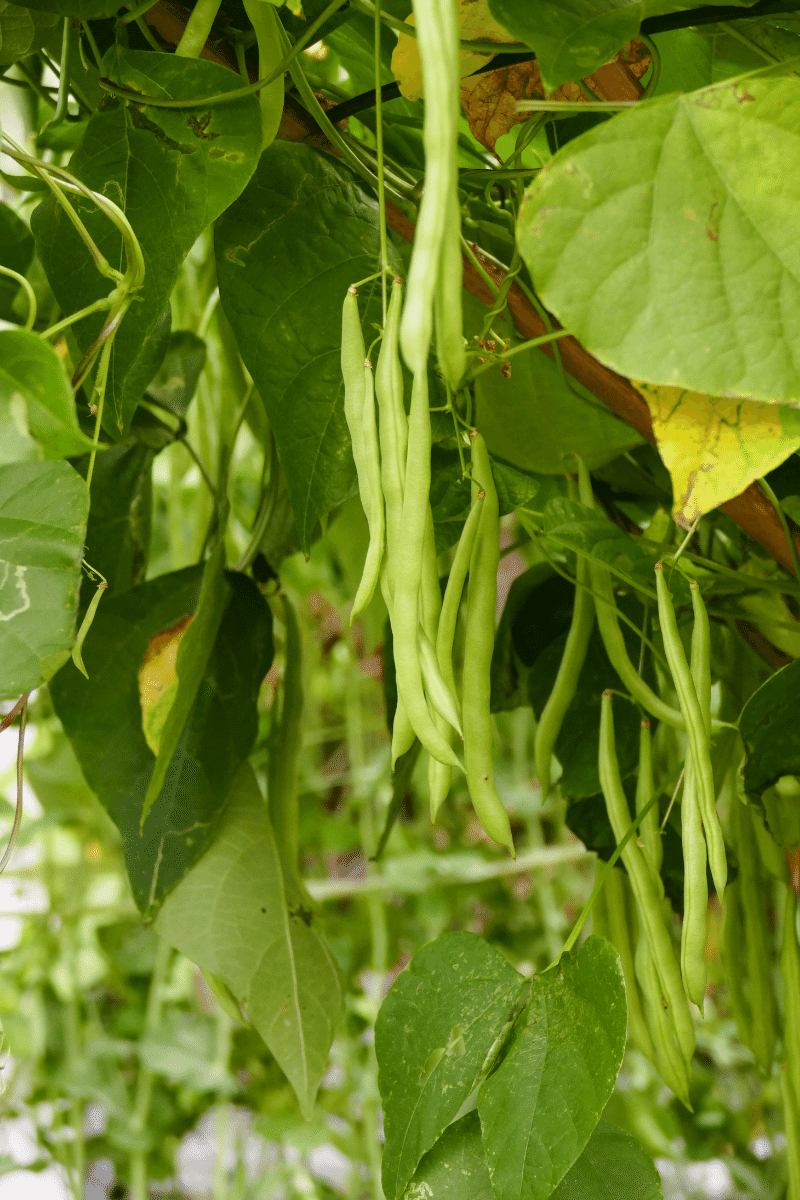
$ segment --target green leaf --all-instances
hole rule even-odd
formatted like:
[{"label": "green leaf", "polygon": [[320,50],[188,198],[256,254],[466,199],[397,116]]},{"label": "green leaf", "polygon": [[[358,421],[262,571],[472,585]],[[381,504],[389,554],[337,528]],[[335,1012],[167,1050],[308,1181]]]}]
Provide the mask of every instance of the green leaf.
[{"label": "green leaf", "polygon": [[[216,259],[222,306],[234,330],[244,360],[255,381],[276,438],[302,550],[307,553],[319,518],[351,495],[356,477],[344,414],[341,369],[341,307],[348,285],[374,273],[379,258],[378,207],[345,166],[307,146],[275,142],[265,153],[249,186],[216,227]],[[380,321],[379,287],[373,283],[360,288],[361,316],[368,344],[372,337],[372,322]]]},{"label": "green leaf", "polygon": [[593,355],[622,374],[659,384],[670,384],[710,394],[800,405],[800,367],[795,350],[800,332],[800,248],[786,219],[800,187],[800,80],[751,78],[680,96],[670,96],[627,111],[573,141],[546,166],[528,192],[518,227],[519,246],[544,303]]},{"label": "green leaf", "polygon": [[655,1165],[635,1139],[608,1121],[600,1120],[594,1130],[585,1149],[552,1195],[552,1200],[611,1200],[663,1200],[660,1177]]},{"label": "green leaf", "polygon": [[84,482],[68,463],[19,463],[0,466],[0,661],[2,665],[0,688],[1,697],[17,697],[47,681],[68,660],[74,634],[81,563],[89,500]]},{"label": "green leaf", "polygon": [[93,20],[108,16],[113,16],[124,5],[118,0],[26,0],[26,6],[38,12],[52,12],[61,16],[72,17],[84,20],[91,19]]},{"label": "green leaf", "polygon": [[528,704],[527,683],[528,672],[544,649],[555,639],[568,630],[571,618],[574,589],[569,581],[556,574],[548,563],[537,563],[512,582],[496,633],[491,668],[491,708],[493,712],[506,711]]},{"label": "green leaf", "polygon": [[482,1088],[478,1103],[487,1160],[496,1200],[546,1200],[582,1152],[612,1092],[625,1050],[627,1015],[624,983],[618,954],[604,938],[590,937],[575,957],[569,956],[534,981],[532,1000],[514,1031],[514,1041],[500,1066]]},{"label": "green leaf", "polygon": [[53,348],[30,330],[2,330],[0,334],[0,402],[38,442],[45,458],[63,458],[86,453],[93,441],[82,433],[79,426],[72,389],[63,363]]},{"label": "green leaf", "polygon": [[[662,13],[678,12],[696,7],[695,0],[539,0],[534,7],[525,0],[489,0],[489,8],[495,18],[517,39],[527,42],[535,51],[546,93],[553,91],[564,82],[584,78],[612,59],[624,43],[635,37],[644,18]],[[725,4],[730,0],[711,0],[711,4]],[[734,5],[743,0],[733,0]]]},{"label": "green leaf", "polygon": [[796,660],[771,676],[749,699],[742,710],[739,727],[746,753],[742,771],[743,786],[749,796],[761,799],[771,833],[779,844],[792,847],[800,844],[800,787],[792,777],[800,776],[800,660]]},{"label": "green leaf", "polygon": [[718,46],[723,37],[713,25],[714,39],[705,35],[702,29],[692,28],[675,30],[661,33],[653,37],[661,58],[661,72],[655,93],[659,98],[673,92],[687,93],[703,88],[715,81],[712,75],[712,62],[716,62]]},{"label": "green leaf", "polygon": [[313,926],[315,918],[287,890],[266,806],[251,768],[245,764],[234,781],[220,830],[211,848],[165,901],[156,923],[157,933],[187,957],[230,987],[293,1086],[304,1115],[309,1118],[343,1006],[340,975],[330,953]]},{"label": "green leaf", "polygon": [[57,22],[55,13],[35,11],[34,6],[20,6],[0,0],[0,66],[7,66],[24,58],[40,48],[48,39],[50,32]]},{"label": "green leaf", "polygon": [[[0,202],[0,264],[24,275],[29,268],[33,257],[34,249],[33,237],[26,224],[10,206]],[[0,276],[0,320],[15,320],[14,301],[21,289],[17,282],[7,276]]]},{"label": "green leaf", "polygon": [[154,803],[164,787],[172,760],[181,738],[206,670],[230,595],[224,576],[225,548],[222,538],[205,563],[201,589],[195,616],[178,648],[176,664],[177,688],[161,732],[157,758],[142,806],[141,822],[143,826]]},{"label": "green leaf", "polygon": [[[85,556],[89,564],[108,581],[109,589],[104,603],[114,594],[138,585],[143,581],[147,563],[150,539],[152,500],[151,468],[156,452],[152,447],[140,443],[129,446],[112,446],[96,458],[91,487],[91,506],[86,536]],[[77,466],[85,476],[89,460],[83,458]]]},{"label": "green leaf", "polygon": [[140,831],[142,807],[156,760],[143,734],[138,674],[153,637],[191,617],[197,605],[201,576],[198,566],[161,577],[102,601],[82,653],[91,681],[85,681],[70,663],[51,683],[52,700],[88,783],[121,831],[126,866],[136,903],[142,911],[150,914],[207,849],[222,812],[224,801],[236,772],[253,747],[258,725],[256,699],[273,654],[271,611],[252,580],[231,572],[226,578],[233,597],[221,624],[195,703],[169,766],[166,782]]},{"label": "green leaf", "polygon": [[[106,100],[90,120],[84,137],[70,164],[70,170],[92,188],[103,193],[123,208],[140,242],[145,261],[145,280],[116,336],[108,387],[109,426],[129,424],[134,408],[159,365],[158,348],[147,343],[156,331],[183,260],[200,234],[232,203],[244,188],[258,160],[261,143],[261,118],[257,96],[250,96],[207,110],[148,108]],[[35,211],[32,222],[40,256],[57,299],[68,314],[111,292],[110,281],[100,276],[67,217],[49,198]],[[216,63],[112,47],[104,59],[105,74],[145,94],[184,99],[236,89],[238,77]],[[103,253],[114,267],[124,270],[124,254],[117,229],[88,201],[74,196],[73,204]],[[85,350],[97,335],[106,314],[98,314],[74,326],[81,350]]]},{"label": "green leaf", "polygon": [[481,1127],[477,1112],[473,1111],[449,1126],[433,1148],[422,1159],[404,1194],[404,1200],[495,1200],[481,1142]]},{"label": "green leaf", "polygon": [[504,378],[499,367],[480,375],[475,382],[476,424],[484,435],[491,454],[522,470],[539,474],[563,474],[574,467],[574,454],[581,454],[590,469],[604,464],[643,442],[637,433],[603,408],[579,384],[571,383],[586,400],[581,400],[561,379],[552,360],[536,348],[515,356],[510,378]]},{"label": "green leaf", "polygon": [[415,954],[406,970],[399,975],[383,1003],[376,1023],[375,1046],[379,1069],[379,1086],[383,1103],[386,1139],[382,1170],[383,1188],[389,1200],[401,1197],[422,1156],[431,1149],[473,1089],[492,1050],[511,1019],[525,982],[500,954],[475,934],[461,932],[444,934]]},{"label": "green leaf", "polygon": [[165,356],[157,374],[147,387],[148,395],[154,398],[179,417],[184,417],[195,392],[206,361],[206,343],[189,329],[171,332]]}]

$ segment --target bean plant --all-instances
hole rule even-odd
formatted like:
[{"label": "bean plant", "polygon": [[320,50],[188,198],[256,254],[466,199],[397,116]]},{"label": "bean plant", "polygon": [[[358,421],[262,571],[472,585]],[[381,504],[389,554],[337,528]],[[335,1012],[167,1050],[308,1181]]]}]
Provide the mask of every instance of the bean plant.
[{"label": "bean plant", "polygon": [[[52,1173],[78,1199],[90,1184],[138,1200],[157,1194],[391,1200],[651,1200],[692,1195],[800,1200],[800,677],[800,365],[800,254],[795,230],[800,169],[799,0],[690,6],[690,0],[335,0],[198,0],[191,10],[170,0],[29,0],[0,7],[0,683],[7,817],[0,869],[6,902],[0,998],[6,1128],[26,1131],[29,1170]],[[211,1148],[199,1183],[188,1168],[199,1144]]]}]

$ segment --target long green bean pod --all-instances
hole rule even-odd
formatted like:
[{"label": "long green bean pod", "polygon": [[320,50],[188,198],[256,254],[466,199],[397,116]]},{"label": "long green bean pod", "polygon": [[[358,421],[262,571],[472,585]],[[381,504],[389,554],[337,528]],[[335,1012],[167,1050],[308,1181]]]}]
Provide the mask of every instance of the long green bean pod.
[{"label": "long green bean pod", "polygon": [[[715,792],[708,726],[697,693],[680,637],[669,591],[664,575],[663,563],[656,563],[655,568],[659,618],[666,656],[684,718],[697,782],[698,801],[705,826],[706,838],[709,849],[709,862],[718,895],[722,899],[727,878],[727,864],[723,842],[720,848],[721,832],[716,811]],[[715,835],[714,828],[719,831],[719,838]]]},{"label": "long green bean pod", "polygon": [[643,1001],[636,973],[634,945],[638,920],[627,902],[629,889],[622,871],[615,868],[607,874],[603,887],[596,898],[592,910],[593,932],[607,938],[619,953],[626,988],[628,1031],[631,1040],[638,1050],[656,1066],[656,1052],[642,1005]]},{"label": "long green bean pod", "polygon": [[[431,655],[440,617],[442,600],[435,545],[435,533],[431,509],[428,505],[420,594],[420,623],[418,634],[423,681],[427,697],[433,710],[432,714],[437,730],[448,743],[452,746],[454,727],[451,718],[455,716],[460,735],[460,715],[454,693],[450,693],[435,661],[435,649]],[[439,809],[449,793],[452,779],[452,767],[428,755],[428,780],[431,820],[435,821]]]},{"label": "long green bean pod", "polygon": [[[711,728],[711,638],[709,618],[697,581],[691,581],[690,586],[694,620],[691,643],[690,674],[695,687],[706,730],[706,743],[709,743]],[[711,788],[699,791],[699,796],[704,832],[708,850],[708,858],[715,884],[722,880],[723,890],[727,879],[727,860],[723,834],[716,806],[716,796],[713,781],[713,768],[710,768]],[[710,764],[710,748],[709,744],[709,768]]]},{"label": "long green bean pod", "polygon": [[495,786],[493,760],[493,736],[490,707],[490,673],[495,631],[496,585],[499,556],[499,504],[485,441],[475,429],[472,433],[472,485],[476,496],[481,489],[485,494],[471,559],[468,589],[462,711],[467,781],[471,799],[477,815],[488,835],[514,853],[514,849],[509,820]]},{"label": "long green bean pod", "polygon": [[[635,840],[630,839],[622,852],[622,859],[628,873],[642,927],[647,937],[660,982],[664,1000],[669,1009],[677,1043],[688,1067],[694,1050],[694,1032],[691,1014],[683,987],[679,967],[675,957],[669,932],[663,918],[659,893],[651,872]],[[622,840],[630,823],[630,814],[619,771],[615,743],[611,692],[606,691],[602,697],[598,764],[601,785],[610,822],[617,842]]]},{"label": "long green bean pod", "polygon": [[[457,151],[458,125],[461,114],[460,97],[460,30],[455,0],[437,0],[443,43],[447,56],[438,68],[447,74],[448,119],[447,124],[448,145],[444,148],[449,169],[446,218],[443,232],[434,305],[438,358],[444,376],[452,390],[456,391],[465,370],[466,362],[462,312],[463,266],[460,237],[461,217],[458,193],[458,170]],[[435,116],[441,126],[443,114],[439,113]]]},{"label": "long green bean pod", "polygon": [[729,1006],[733,1013],[740,1041],[751,1050],[754,1042],[750,1005],[747,997],[745,976],[742,970],[742,948],[746,936],[742,903],[740,894],[741,880],[735,879],[729,885],[726,891],[723,907],[722,958],[724,964]]},{"label": "long green bean pod", "polygon": [[430,703],[439,715],[461,736],[463,735],[456,701],[441,673],[435,648],[421,625],[418,629],[418,645],[424,685]]},{"label": "long green bean pod", "polygon": [[641,932],[636,954],[636,971],[644,999],[644,1006],[655,1051],[655,1063],[665,1082],[685,1105],[691,1109],[689,1097],[689,1073],[687,1064],[676,1042],[674,1030],[668,1009],[664,1005],[663,993],[657,969],[646,935]]},{"label": "long green bean pod", "polygon": [[478,490],[461,534],[446,585],[438,626],[436,641],[436,651],[441,673],[452,693],[457,697],[458,693],[453,668],[453,647],[460,605],[478,530],[486,492]]},{"label": "long green bean pod", "polygon": [[[244,0],[245,11],[256,34],[259,60],[258,66],[259,78],[266,78],[279,65],[284,53],[280,21],[275,7],[260,0]],[[282,117],[284,97],[284,78],[282,73],[258,92],[262,119],[262,152],[275,140]]]},{"label": "long green bean pod", "polygon": [[551,761],[555,744],[567,710],[575,695],[581,670],[584,663],[594,622],[594,602],[589,589],[589,572],[587,560],[579,556],[576,571],[576,586],[571,623],[556,679],[537,725],[534,744],[535,770],[541,786],[543,801],[548,797],[551,780]]},{"label": "long green bean pod", "polygon": [[[641,812],[651,798],[655,789],[652,759],[652,738],[649,718],[644,718],[641,722],[639,744],[639,756],[636,795],[636,812]],[[658,806],[652,806],[642,819],[639,828],[639,836],[655,875],[659,875],[663,858],[663,847]]]},{"label": "long green bean pod", "polygon": [[268,811],[283,861],[297,883],[300,883],[299,866],[297,767],[302,735],[303,697],[302,674],[302,637],[296,613],[289,599],[283,594],[282,601],[286,634],[285,641],[285,665],[279,703],[277,697],[269,741],[268,788]]},{"label": "long green bean pod", "polygon": [[385,506],[388,584],[390,595],[394,590],[394,562],[400,541],[408,432],[408,423],[403,402],[403,381],[398,349],[399,328],[402,305],[402,281],[397,277],[393,281],[384,331],[375,371],[375,387],[378,404],[381,477]]},{"label": "long green bean pod", "polygon": [[431,434],[428,399],[427,376],[424,371],[414,377],[410,418],[400,545],[398,549],[393,605],[393,625],[395,666],[398,689],[413,730],[430,754],[444,763],[461,769],[461,765],[451,746],[436,726],[429,710],[423,687],[417,634],[425,541],[429,511]]},{"label": "long green bean pod", "polygon": [[777,1037],[775,1000],[772,983],[772,967],[769,950],[772,939],[765,900],[769,893],[769,884],[761,863],[757,839],[749,808],[734,796],[731,801],[730,830],[739,865],[739,877],[737,883],[739,922],[738,937],[734,946],[725,940],[727,976],[736,975],[740,980],[744,972],[747,980],[745,1004],[749,1014],[747,1039],[741,1038],[749,1047],[762,1070],[769,1074],[774,1060]]},{"label": "long green bean pod", "polygon": [[441,270],[442,247],[448,220],[452,218],[450,196],[457,180],[458,92],[457,69],[454,73],[452,40],[454,27],[446,8],[454,0],[416,0],[414,9],[425,96],[423,134],[425,157],[425,184],[416,227],[400,333],[401,348],[406,362],[416,378],[425,372],[433,331],[433,305]]},{"label": "long green bean pod", "polygon": [[685,988],[690,999],[703,1011],[707,979],[705,952],[707,940],[707,918],[708,902],[706,845],[697,793],[697,784],[693,758],[689,749],[685,762],[683,792],[681,806],[681,824],[684,870],[684,910],[681,937],[681,967]]}]

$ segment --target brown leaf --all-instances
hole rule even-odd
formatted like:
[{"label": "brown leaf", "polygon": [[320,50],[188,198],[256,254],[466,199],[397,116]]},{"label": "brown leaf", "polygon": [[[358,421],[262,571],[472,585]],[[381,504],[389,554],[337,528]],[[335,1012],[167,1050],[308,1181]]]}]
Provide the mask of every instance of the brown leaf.
[{"label": "brown leaf", "polygon": [[[500,68],[495,71],[463,78],[461,82],[461,103],[473,134],[480,143],[493,153],[498,139],[516,124],[527,120],[529,114],[517,111],[517,102],[544,93],[536,61]],[[642,88],[638,81],[650,66],[650,53],[641,41],[633,39],[608,63],[582,82],[601,100],[636,100],[641,96]],[[580,104],[592,104],[577,82],[567,82],[557,89],[549,99]]]}]

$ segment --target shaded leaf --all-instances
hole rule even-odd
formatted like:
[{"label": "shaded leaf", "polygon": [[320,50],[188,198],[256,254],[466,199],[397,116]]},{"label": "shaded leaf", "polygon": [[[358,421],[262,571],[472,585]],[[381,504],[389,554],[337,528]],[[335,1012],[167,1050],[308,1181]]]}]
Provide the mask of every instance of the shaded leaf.
[{"label": "shaded leaf", "polygon": [[546,1200],[582,1152],[612,1092],[625,1050],[627,1015],[624,982],[618,954],[604,938],[590,937],[576,956],[564,956],[556,966],[534,980],[532,1000],[515,1029],[511,1046],[499,1067],[482,1088],[478,1103],[487,1160],[496,1200]]},{"label": "shaded leaf", "polygon": [[308,1117],[327,1062],[327,1056],[344,1003],[338,968],[313,926],[314,918],[287,889],[267,809],[251,767],[244,765],[234,781],[220,831],[207,853],[165,901],[155,925],[161,937],[201,967],[219,977],[233,992],[293,1086],[304,1115]]},{"label": "shaded leaf", "polygon": [[52,12],[60,16],[73,17],[83,20],[112,16],[123,6],[120,0],[27,0],[26,6],[39,12]]},{"label": "shaded leaf", "polygon": [[[0,202],[0,263],[24,275],[29,268],[34,254],[34,244],[33,237],[26,224],[9,205]],[[8,277],[0,276],[0,320],[14,320],[14,301],[21,289],[18,283]]]},{"label": "shaded leaf", "polygon": [[733,82],[686,95],[671,96],[621,114],[570,143],[540,173],[529,191],[518,225],[518,242],[545,305],[603,362],[630,377],[716,395],[799,405],[800,367],[796,351],[800,329],[800,249],[785,218],[800,185],[800,80],[749,79],[746,85]]},{"label": "shaded leaf", "polygon": [[87,490],[79,475],[65,462],[47,463],[19,463],[0,466],[0,660],[0,697],[17,697],[47,681],[68,660],[74,635],[83,547],[89,503]]},{"label": "shaded leaf", "polygon": [[[257,162],[261,144],[261,119],[257,96],[249,96],[205,111],[150,108],[106,100],[90,120],[83,139],[70,164],[70,170],[91,187],[106,194],[124,210],[140,242],[145,261],[145,280],[115,339],[107,399],[110,426],[128,426],[134,409],[157,369],[166,346],[154,339],[183,259],[202,231],[240,195]],[[238,78],[217,63],[112,47],[104,59],[104,71],[113,79],[146,94],[184,99],[235,89]],[[109,293],[110,281],[100,276],[66,216],[49,198],[35,211],[32,222],[40,256],[58,301],[68,314]],[[125,268],[121,240],[114,226],[89,201],[75,197],[74,206],[112,266]],[[105,313],[80,321],[74,328],[82,351],[97,337]]]},{"label": "shaded leaf", "polygon": [[649,406],[660,454],[672,477],[674,501],[673,518],[687,530],[696,519],[744,491],[747,486],[776,467],[800,447],[800,411],[786,407],[710,396],[674,387],[633,382]]},{"label": "shaded leaf", "polygon": [[495,1200],[482,1146],[480,1121],[477,1112],[473,1111],[449,1126],[435,1145],[422,1159],[404,1194],[404,1200],[467,1200]]},{"label": "shaded leaf", "polygon": [[82,652],[92,682],[84,680],[70,663],[50,685],[54,704],[88,783],[121,831],[126,866],[136,903],[143,912],[152,912],[206,850],[219,820],[232,779],[252,748],[257,730],[256,698],[273,656],[271,611],[252,580],[231,572],[226,579],[232,595],[191,712],[170,765],[166,782],[140,831],[142,807],[156,760],[143,734],[138,674],[152,638],[195,613],[201,581],[201,569],[194,567],[160,577],[102,602]]},{"label": "shaded leaf", "polygon": [[771,833],[779,844],[790,847],[800,844],[800,784],[796,781],[800,774],[800,659],[784,667],[768,679],[749,699],[742,710],[738,727],[747,753],[741,770],[744,790],[755,799],[760,798]]},{"label": "shaded leaf", "polygon": [[[341,369],[341,304],[349,284],[372,274],[379,257],[377,207],[346,168],[308,146],[276,142],[266,151],[248,188],[216,226],[216,252],[221,301],[263,402],[276,439],[302,549],[308,552],[317,521],[352,493],[356,477],[344,414]],[[371,283],[360,289],[361,318],[369,342],[371,322],[380,320],[379,287]]]},{"label": "shaded leaf", "polygon": [[474,1087],[486,1061],[513,1014],[525,982],[498,952],[476,935],[462,932],[444,934],[415,954],[408,967],[397,978],[382,1005],[376,1026],[375,1045],[379,1068],[379,1085],[384,1108],[386,1142],[382,1170],[383,1187],[389,1200],[402,1195],[422,1156],[434,1145]]},{"label": "shaded leaf", "polygon": [[661,1180],[656,1166],[635,1139],[608,1121],[599,1120],[583,1152],[552,1195],[552,1200],[611,1200],[662,1200]]},{"label": "shaded leaf", "polygon": [[[107,579],[109,586],[108,597],[140,584],[144,578],[149,548],[152,510],[152,487],[151,468],[155,455],[154,449],[141,443],[130,446],[111,446],[96,458],[91,487],[91,506],[86,536],[85,556],[92,567]],[[83,459],[77,464],[84,476],[89,460]]]},{"label": "shaded leaf", "polygon": [[580,453],[590,468],[606,463],[626,450],[640,444],[642,439],[628,426],[597,406],[597,402],[578,384],[570,382],[587,401],[580,400],[561,379],[553,361],[539,350],[533,349],[514,356],[510,378],[504,378],[498,366],[478,377],[475,384],[476,404],[476,423],[485,437],[491,454],[520,469],[540,474],[563,474],[574,467],[574,454]]},{"label": "shaded leaf", "polygon": [[157,400],[177,416],[183,417],[194,395],[206,361],[206,343],[190,330],[179,330],[171,333],[164,358],[156,376],[148,385],[148,394]]},{"label": "shaded leaf", "polygon": [[0,66],[6,66],[24,58],[40,48],[47,40],[58,19],[55,12],[37,12],[34,6],[20,6],[0,0]]},{"label": "shaded leaf", "polygon": [[2,330],[0,334],[0,405],[7,408],[37,441],[45,458],[63,458],[84,453],[92,446],[92,440],[83,434],[79,427],[72,389],[62,361],[52,347],[30,330]]}]

